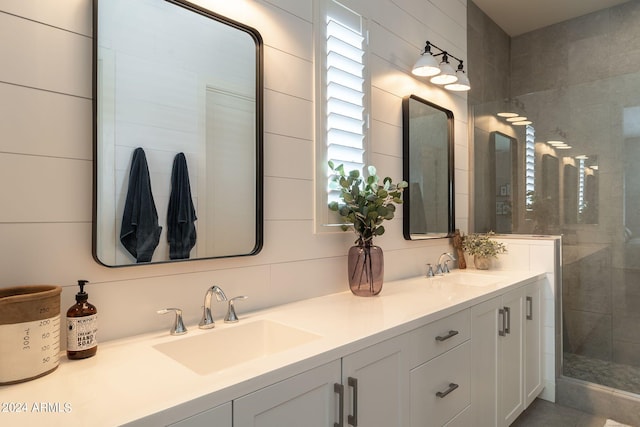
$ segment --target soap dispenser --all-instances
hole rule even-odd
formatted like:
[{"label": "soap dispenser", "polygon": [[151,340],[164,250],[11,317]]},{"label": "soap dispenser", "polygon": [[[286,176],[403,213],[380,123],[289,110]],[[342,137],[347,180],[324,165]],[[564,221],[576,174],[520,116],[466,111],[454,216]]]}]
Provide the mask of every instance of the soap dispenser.
[{"label": "soap dispenser", "polygon": [[78,285],[80,289],[75,298],[76,302],[67,312],[67,357],[70,359],[82,359],[94,356],[97,351],[97,342],[96,338],[97,328],[97,311],[96,307],[88,302],[88,295],[84,290],[84,286],[89,282],[86,280],[78,280]]}]

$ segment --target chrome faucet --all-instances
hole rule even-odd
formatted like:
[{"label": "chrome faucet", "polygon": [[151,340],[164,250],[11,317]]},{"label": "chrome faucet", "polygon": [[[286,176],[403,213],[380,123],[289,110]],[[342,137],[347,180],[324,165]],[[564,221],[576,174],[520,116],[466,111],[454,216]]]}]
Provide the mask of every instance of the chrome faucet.
[{"label": "chrome faucet", "polygon": [[204,329],[209,329],[215,327],[215,323],[212,316],[211,304],[212,302],[212,297],[215,293],[216,299],[218,302],[227,301],[227,298],[222,289],[215,285],[209,288],[205,294],[203,310],[203,315],[201,320],[199,324],[199,328]]},{"label": "chrome faucet", "polygon": [[[438,259],[436,272],[435,274],[437,275],[441,275],[445,273],[449,273],[450,271],[448,266],[448,262],[451,261],[456,261],[456,259],[451,253],[447,253],[445,252],[440,255]],[[447,260],[442,261],[445,258],[450,258]]]},{"label": "chrome faucet", "polygon": [[199,324],[199,328],[204,329],[209,329],[215,327],[215,323],[213,319],[211,307],[212,297],[215,294],[217,302],[221,302],[228,301],[228,307],[227,312],[224,318],[224,323],[234,323],[239,321],[235,311],[234,301],[239,300],[247,299],[247,296],[239,296],[229,299],[227,297],[222,289],[215,285],[208,289],[205,295],[202,319]]}]

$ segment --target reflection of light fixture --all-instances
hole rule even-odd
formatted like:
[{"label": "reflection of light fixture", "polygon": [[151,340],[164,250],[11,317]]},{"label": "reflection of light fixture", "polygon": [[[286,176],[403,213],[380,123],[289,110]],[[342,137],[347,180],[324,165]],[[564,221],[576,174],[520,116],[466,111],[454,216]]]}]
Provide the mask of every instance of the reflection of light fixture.
[{"label": "reflection of light fixture", "polygon": [[516,115],[516,116],[506,118],[506,121],[511,122],[516,122],[520,121],[527,120],[527,117],[525,116]]},{"label": "reflection of light fixture", "polygon": [[[434,84],[445,85],[446,89],[454,91],[465,91],[470,90],[470,85],[469,80],[464,71],[463,61],[440,48],[428,41],[427,41],[424,51],[416,62],[412,70],[413,75],[424,77],[431,77],[430,82]],[[449,56],[459,62],[457,70],[453,69],[449,62]],[[440,51],[434,54],[431,50],[432,47]],[[440,63],[435,58],[442,55]]]},{"label": "reflection of light fixture", "polygon": [[517,126],[521,126],[528,125],[532,124],[532,121],[528,120],[520,120],[522,121],[511,122],[511,125]]},{"label": "reflection of light fixture", "polygon": [[564,145],[560,146],[555,146],[556,149],[561,149],[564,150],[573,148],[569,145]]},{"label": "reflection of light fixture", "polygon": [[497,116],[505,118],[514,118],[520,116],[524,111],[524,104],[517,99],[505,99],[503,102],[502,111],[498,112]]}]

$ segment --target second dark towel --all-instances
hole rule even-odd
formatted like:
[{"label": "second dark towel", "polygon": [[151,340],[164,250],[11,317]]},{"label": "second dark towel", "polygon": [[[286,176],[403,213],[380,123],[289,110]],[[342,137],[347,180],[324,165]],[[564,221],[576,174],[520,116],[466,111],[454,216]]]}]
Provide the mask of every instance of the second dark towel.
[{"label": "second dark towel", "polygon": [[195,246],[196,240],[196,233],[195,222],[197,219],[191,195],[189,175],[185,155],[179,152],[174,159],[171,180],[171,191],[169,201],[167,217],[167,235],[170,252],[170,259],[185,259],[189,258],[191,249]]}]

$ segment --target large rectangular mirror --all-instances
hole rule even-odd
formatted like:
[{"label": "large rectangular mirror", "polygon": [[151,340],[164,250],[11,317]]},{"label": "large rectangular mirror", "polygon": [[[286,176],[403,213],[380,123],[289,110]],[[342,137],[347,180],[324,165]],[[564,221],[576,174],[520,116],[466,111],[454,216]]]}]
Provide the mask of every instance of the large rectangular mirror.
[{"label": "large rectangular mirror", "polygon": [[94,258],[104,265],[115,266],[256,254],[262,246],[262,38],[256,30],[182,0],[94,0],[94,184]]},{"label": "large rectangular mirror", "polygon": [[415,95],[411,95],[403,98],[403,179],[410,185],[404,195],[403,211],[404,215],[403,231],[405,239],[411,240],[448,237],[452,235],[454,228],[454,158],[453,113],[448,110],[427,101]]}]

